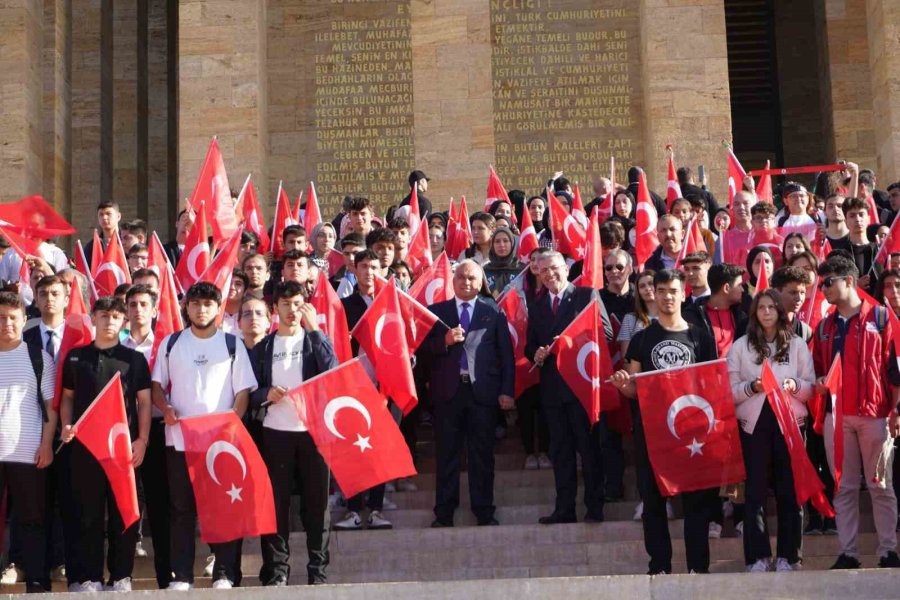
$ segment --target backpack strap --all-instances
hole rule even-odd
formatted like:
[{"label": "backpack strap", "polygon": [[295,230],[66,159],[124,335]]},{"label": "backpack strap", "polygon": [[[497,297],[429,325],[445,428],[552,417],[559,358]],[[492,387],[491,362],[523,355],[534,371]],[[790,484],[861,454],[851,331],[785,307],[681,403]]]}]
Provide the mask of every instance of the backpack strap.
[{"label": "backpack strap", "polygon": [[237,339],[235,335],[229,333],[225,333],[225,338],[226,346],[228,353],[230,357],[232,368],[234,363],[236,354],[236,347]]},{"label": "backpack strap", "polygon": [[874,319],[879,332],[879,334],[883,332],[887,325],[888,319],[887,308],[881,305],[874,306]]},{"label": "backpack strap", "polygon": [[36,395],[43,422],[48,422],[48,417],[47,412],[41,387],[42,383],[44,363],[42,350],[37,344],[26,344],[31,364],[33,368],[36,381]]},{"label": "backpack strap", "polygon": [[169,355],[175,344],[179,338],[183,331],[184,330],[180,330],[172,333],[169,337],[167,341],[166,350],[166,359],[168,360]]}]

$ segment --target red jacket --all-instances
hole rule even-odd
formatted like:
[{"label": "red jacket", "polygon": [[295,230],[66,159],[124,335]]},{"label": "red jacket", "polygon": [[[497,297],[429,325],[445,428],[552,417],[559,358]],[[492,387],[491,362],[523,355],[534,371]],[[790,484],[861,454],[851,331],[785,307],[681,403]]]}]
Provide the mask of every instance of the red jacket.
[{"label": "red jacket", "polygon": [[[893,398],[888,373],[892,358],[891,346],[892,328],[884,306],[875,306],[865,300],[859,313],[850,319],[841,356],[843,373],[842,406],[846,415],[884,418],[888,416],[893,407]],[[826,376],[832,362],[832,346],[837,325],[838,313],[834,312],[819,323],[813,339],[813,355],[817,376]],[[810,401],[809,408],[815,419],[815,430],[821,433],[825,415],[825,402],[821,397],[814,402]]]}]

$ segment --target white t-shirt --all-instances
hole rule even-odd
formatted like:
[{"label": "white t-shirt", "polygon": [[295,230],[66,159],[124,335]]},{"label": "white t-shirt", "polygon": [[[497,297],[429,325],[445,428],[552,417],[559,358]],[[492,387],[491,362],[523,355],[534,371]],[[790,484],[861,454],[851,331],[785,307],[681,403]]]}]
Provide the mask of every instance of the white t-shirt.
[{"label": "white t-shirt", "polygon": [[[170,383],[169,402],[179,416],[195,416],[224,411],[233,408],[235,394],[245,390],[252,391],[258,387],[245,346],[237,340],[233,365],[227,349],[224,333],[220,329],[210,338],[202,339],[195,336],[189,327],[182,332],[167,359],[165,354],[168,342],[168,336],[160,344],[160,349],[154,366],[152,379],[166,389]],[[184,446],[180,425],[166,426],[166,445],[183,452]]]},{"label": "white t-shirt", "polygon": [[[271,380],[273,386],[279,386],[288,390],[294,389],[302,383],[302,371],[303,361],[302,352],[305,334],[301,329],[298,334],[291,337],[276,335],[274,339]],[[299,432],[308,430],[300,421],[293,403],[286,398],[276,403],[269,405],[263,423],[263,427],[281,431]]]},{"label": "white t-shirt", "polygon": [[[36,453],[40,445],[43,428],[43,418],[37,403],[37,383],[26,344],[22,342],[13,350],[0,352],[0,462],[10,462],[34,464]],[[41,389],[45,402],[49,402],[53,398],[55,383],[55,366],[53,360],[47,353],[43,351],[43,367]]]}]

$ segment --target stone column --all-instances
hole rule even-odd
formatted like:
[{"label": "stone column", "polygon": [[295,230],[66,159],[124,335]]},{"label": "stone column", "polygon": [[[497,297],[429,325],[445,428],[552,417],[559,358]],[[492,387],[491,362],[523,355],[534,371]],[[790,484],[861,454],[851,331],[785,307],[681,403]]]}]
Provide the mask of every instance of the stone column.
[{"label": "stone column", "polygon": [[71,141],[70,136],[71,114],[71,4],[65,0],[44,0],[43,5],[43,88],[43,181],[42,194],[48,202],[52,203],[59,213],[71,218]]},{"label": "stone column", "polygon": [[258,185],[266,180],[265,164],[268,147],[266,116],[266,0],[184,0],[179,3],[178,49],[179,53],[179,200],[190,196],[211,137],[218,135],[231,187],[237,192],[250,171]]},{"label": "stone column", "polygon": [[41,119],[42,91],[41,71],[42,61],[42,26],[43,2],[39,0],[14,0],[0,4],[0,91],[0,97],[3,110],[0,119],[0,163],[3,167],[0,171],[0,200],[15,200],[27,194],[42,193],[42,123]]},{"label": "stone column", "polygon": [[900,4],[895,0],[869,0],[866,4],[866,15],[868,27],[869,59],[872,80],[871,84],[874,133],[874,145],[877,158],[876,173],[881,176],[879,183],[882,189],[889,183],[900,179]]},{"label": "stone column", "polygon": [[139,75],[138,54],[139,50],[138,29],[138,0],[116,0],[113,5],[112,24],[113,28],[112,51],[113,60],[112,71],[112,193],[114,199],[120,203],[124,218],[146,217],[146,203],[139,202],[138,175],[138,123],[142,116],[138,114],[138,85]]},{"label": "stone column", "polygon": [[677,4],[662,0],[641,0],[641,36],[643,49],[644,143],[645,168],[652,189],[664,195],[666,184],[666,144],[674,144],[677,165],[705,165],[712,191],[720,201],[727,202],[727,167],[720,140],[731,138],[731,116],[724,9],[721,0],[686,0]]}]

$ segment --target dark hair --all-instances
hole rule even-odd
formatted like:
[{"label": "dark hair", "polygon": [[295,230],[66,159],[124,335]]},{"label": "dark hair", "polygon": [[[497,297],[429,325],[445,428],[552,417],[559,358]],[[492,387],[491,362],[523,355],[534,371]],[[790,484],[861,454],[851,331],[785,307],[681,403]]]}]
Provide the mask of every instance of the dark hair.
[{"label": "dark hair", "polygon": [[553,186],[554,192],[561,192],[566,191],[567,187],[570,187],[571,183],[567,178],[561,176],[553,181]]},{"label": "dark hair", "polygon": [[751,216],[755,216],[758,214],[762,214],[773,217],[777,215],[777,210],[774,205],[767,202],[758,202],[752,206],[750,210]]},{"label": "dark hair", "polygon": [[397,243],[397,238],[395,233],[389,228],[377,228],[370,231],[366,236],[366,245],[369,249],[377,243],[390,243],[396,247]]},{"label": "dark hair", "polygon": [[108,296],[102,296],[96,300],[92,309],[92,314],[95,314],[100,311],[117,312],[123,315],[125,315],[127,311],[124,302],[115,295],[110,295]]},{"label": "dark hair", "polygon": [[108,208],[113,208],[119,211],[119,206],[117,201],[111,200],[105,200],[100,202],[97,206],[97,211],[99,211]]},{"label": "dark hair", "polygon": [[365,246],[365,240],[361,234],[354,232],[346,234],[341,240],[340,245],[341,249],[348,245]]},{"label": "dark hair", "polygon": [[894,277],[900,279],[900,270],[894,269],[887,269],[879,276],[874,292],[873,297],[883,304],[886,304],[884,296],[884,286],[888,277]]},{"label": "dark hair", "polygon": [[771,287],[780,290],[790,283],[799,283],[805,285],[810,284],[809,279],[805,270],[794,266],[782,266],[774,271],[770,283]]},{"label": "dark hair", "polygon": [[697,194],[690,194],[684,197],[689,203],[692,209],[706,209],[707,205],[705,201]]},{"label": "dark hair", "polygon": [[758,305],[762,298],[768,298],[772,300],[778,314],[778,319],[776,324],[775,347],[775,354],[771,357],[774,362],[782,362],[787,358],[790,348],[791,340],[794,335],[792,327],[788,322],[786,311],[781,301],[780,292],[770,288],[757,293],[752,302],[750,308],[747,329],[748,346],[756,355],[755,364],[762,364],[763,360],[769,357],[770,351],[764,330],[758,320],[757,313]]},{"label": "dark hair", "polygon": [[819,261],[818,257],[814,253],[810,251],[806,251],[799,253],[792,256],[787,260],[787,265],[794,266],[796,262],[800,260],[805,258],[812,266],[814,270],[818,270]]},{"label": "dark hair", "polygon": [[252,231],[246,229],[241,232],[240,244],[252,243],[257,246],[260,244],[260,240],[256,233]]},{"label": "dark hair", "polygon": [[23,316],[26,310],[26,305],[20,295],[14,292],[8,291],[0,291],[0,306],[5,306],[18,309],[22,312]]},{"label": "dark hair", "polygon": [[642,323],[646,327],[650,325],[651,321],[648,308],[646,303],[640,295],[638,288],[638,284],[642,278],[650,277],[651,281],[655,281],[656,272],[652,269],[646,269],[635,277],[635,291],[634,295],[635,301],[635,308],[634,312],[636,319]]},{"label": "dark hair", "polygon": [[526,204],[526,208],[529,208],[532,202],[536,199],[541,200],[544,205],[545,209],[547,205],[547,200],[541,196],[537,195],[538,196],[533,196],[528,199]]},{"label": "dark hair", "polygon": [[147,225],[145,221],[141,219],[137,218],[126,222],[122,229],[136,235],[145,234],[146,236],[147,230]]},{"label": "dark hair", "polygon": [[682,260],[682,264],[692,262],[708,263],[710,262],[710,258],[709,254],[705,251],[699,251],[687,254]]},{"label": "dark hair", "polygon": [[122,296],[126,295],[128,291],[131,287],[131,283],[122,283],[117,286],[114,291],[113,295],[117,296]]},{"label": "dark hair", "polygon": [[62,285],[67,295],[69,294],[70,290],[69,285],[59,275],[51,275],[42,277],[35,285],[34,290],[35,296],[39,293],[41,289],[57,284]]},{"label": "dark hair", "polygon": [[357,211],[361,211],[365,209],[370,207],[370,200],[365,197],[352,197],[349,201],[349,208],[348,212]]},{"label": "dark hair", "polygon": [[306,299],[306,290],[304,286],[298,282],[294,281],[283,281],[276,283],[273,289],[272,302],[276,305],[281,298],[293,298],[299,295]]},{"label": "dark hair", "polygon": [[267,268],[270,265],[268,257],[264,254],[254,253],[246,256],[241,263],[240,267],[244,271],[244,265],[250,260],[258,258],[262,260]]},{"label": "dark hair", "polygon": [[692,168],[685,166],[679,167],[676,171],[676,175],[679,185],[683,187],[683,186],[687,185],[692,177]]},{"label": "dark hair", "polygon": [[234,267],[232,275],[232,283],[235,279],[239,279],[242,281],[245,291],[249,286],[249,279],[247,275],[239,267]]},{"label": "dark hair", "polygon": [[624,217],[629,218],[634,218],[636,211],[636,204],[634,196],[631,192],[626,189],[624,190],[618,190],[613,193],[613,204],[612,208],[613,212],[613,216],[619,214],[615,212],[615,202],[616,198],[620,195],[624,195],[629,201],[631,205],[630,213],[628,215],[624,215]]},{"label": "dark hair", "polygon": [[859,276],[859,271],[854,261],[850,258],[833,253],[829,255],[826,261],[819,265],[817,272],[819,276],[851,276],[856,280]]},{"label": "dark hair", "polygon": [[298,250],[294,249],[285,252],[282,258],[283,263],[289,260],[293,260],[306,259],[308,265],[309,263],[309,257],[305,252]]},{"label": "dark hair", "polygon": [[769,248],[761,244],[750,249],[746,259],[746,271],[751,284],[755,286],[757,282],[758,276],[753,274],[752,266],[758,256],[763,253],[768,254],[770,259],[772,262],[774,268],[774,256]]},{"label": "dark hair", "polygon": [[788,241],[796,238],[800,239],[805,251],[811,251],[811,247],[805,235],[798,231],[794,231],[787,234],[784,238],[782,245],[782,256],[785,256],[786,252],[785,252],[787,245]]},{"label": "dark hair", "polygon": [[860,198],[850,197],[846,197],[841,207],[845,215],[852,210],[860,210],[868,212],[868,205],[866,201]]},{"label": "dark hair", "polygon": [[482,222],[489,228],[487,229],[493,230],[496,226],[496,221],[493,215],[489,213],[481,211],[475,211],[470,218],[470,225],[477,220]]},{"label": "dark hair", "polygon": [[395,217],[389,221],[388,226],[389,229],[394,230],[410,229],[409,224],[407,220],[401,217]]},{"label": "dark hair", "polygon": [[412,270],[409,264],[402,260],[395,260],[389,267],[389,271],[394,274],[397,268],[405,268],[412,278]]},{"label": "dark hair", "polygon": [[898,181],[888,185],[886,189],[888,192],[892,191],[895,189],[900,189],[900,181]]},{"label": "dark hair", "polygon": [[158,274],[154,271],[148,268],[142,268],[132,273],[131,277],[133,281],[141,278],[148,277],[154,277],[159,283],[160,279]]},{"label": "dark hair", "polygon": [[677,280],[682,284],[683,289],[685,281],[685,276],[681,271],[674,269],[663,269],[655,273],[653,280],[654,287],[659,286],[657,285],[670,283]]},{"label": "dark hair", "polygon": [[146,294],[150,296],[152,306],[156,307],[158,300],[158,294],[152,290],[147,286],[142,284],[138,284],[131,287],[126,294],[125,299],[125,303],[127,304],[133,296],[140,294]]},{"label": "dark hair", "polygon": [[725,263],[710,266],[707,276],[707,283],[711,294],[715,294],[722,290],[724,285],[733,283],[735,279],[743,276],[746,271],[743,267],[736,265]]},{"label": "dark hair", "polygon": [[184,299],[186,305],[193,301],[208,300],[212,300],[221,306],[222,300],[222,292],[212,283],[203,281],[195,283],[186,291]]},{"label": "dark hair", "polygon": [[130,247],[127,252],[127,258],[131,258],[135,253],[145,251],[149,252],[149,249],[147,245],[139,242],[137,242]]},{"label": "dark hair", "polygon": [[358,252],[354,255],[354,266],[356,266],[361,262],[366,260],[378,262],[380,260],[377,254],[373,251],[369,249],[365,249]]},{"label": "dark hair", "polygon": [[289,235],[300,237],[307,237],[307,233],[304,227],[300,225],[296,224],[292,224],[285,227],[282,233],[282,241],[286,243]]},{"label": "dark hair", "polygon": [[620,222],[613,220],[608,220],[600,226],[600,234],[601,244],[603,248],[614,248],[623,247],[625,240],[625,231],[624,227]]},{"label": "dark hair", "polygon": [[502,203],[509,205],[511,212],[514,208],[512,202],[504,199],[498,199],[492,203],[487,212],[496,218],[497,218],[496,213]]},{"label": "dark hair", "polygon": [[866,185],[870,187],[874,188],[875,182],[875,173],[870,169],[861,169],[858,174],[858,183]]}]

